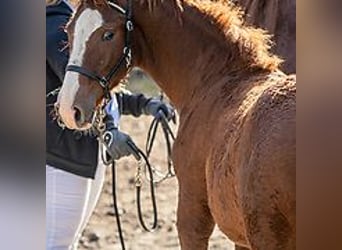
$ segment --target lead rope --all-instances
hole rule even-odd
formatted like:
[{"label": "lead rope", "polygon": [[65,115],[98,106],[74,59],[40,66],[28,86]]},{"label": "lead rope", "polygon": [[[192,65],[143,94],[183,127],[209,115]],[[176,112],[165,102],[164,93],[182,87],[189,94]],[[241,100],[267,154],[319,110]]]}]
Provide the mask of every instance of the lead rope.
[{"label": "lead rope", "polygon": [[[158,217],[156,200],[154,187],[153,176],[152,168],[148,159],[144,153],[135,145],[129,144],[132,149],[136,152],[136,159],[138,160],[138,164],[135,181],[136,183],[136,189],[137,209],[139,221],[141,225],[145,230],[149,232],[153,232],[156,227],[157,229],[158,221]],[[151,227],[147,227],[142,215],[141,202],[142,170],[142,165],[146,165],[149,172],[149,179],[151,196],[153,213],[153,222]],[[121,224],[120,216],[118,210],[116,190],[116,170],[114,161],[111,162],[112,170],[112,185],[113,205],[117,223],[118,232],[122,249],[125,250],[125,244]],[[107,148],[107,152],[110,152],[105,142],[101,136],[99,136],[101,145]],[[108,160],[106,159],[104,164],[108,164]]]},{"label": "lead rope", "polygon": [[[136,190],[137,208],[138,218],[140,223],[144,230],[148,232],[152,232],[157,228],[158,222],[158,216],[156,200],[155,193],[155,188],[153,178],[152,166],[151,166],[149,161],[146,155],[139,149],[138,150],[139,154],[141,158],[138,163],[138,165],[136,177]],[[152,204],[153,214],[153,219],[152,226],[149,228],[146,224],[143,218],[142,211],[141,201],[142,173],[142,165],[145,165],[148,170],[149,176],[150,192]]]},{"label": "lead rope", "polygon": [[105,99],[105,100],[94,119],[94,124],[99,133],[98,140],[99,140],[101,156],[102,160],[105,165],[111,165],[112,175],[112,192],[113,202],[114,212],[116,219],[118,233],[122,249],[122,250],[126,250],[123,234],[119,212],[117,201],[116,186],[116,169],[114,160],[108,160],[106,156],[105,157],[106,151],[105,153],[104,146],[109,154],[111,152],[110,151],[103,137],[104,132],[105,134],[106,126],[104,120],[106,114],[105,113],[105,108],[106,104],[110,101]]},{"label": "lead rope", "polygon": [[[158,222],[157,204],[156,203],[154,180],[153,172],[153,168],[150,163],[147,155],[134,144],[130,144],[131,148],[135,151],[134,157],[138,160],[138,165],[136,174],[135,178],[136,190],[137,208],[138,218],[141,225],[145,231],[152,232],[157,228]],[[152,224],[149,228],[146,224],[143,217],[142,208],[141,198],[142,176],[142,167],[144,166],[149,175],[147,179],[148,179],[150,186],[151,202],[152,200],[153,218]],[[115,165],[114,161],[109,162],[103,154],[105,152],[101,149],[102,155],[102,159],[104,163],[108,165],[111,164],[112,166],[112,188],[113,202],[114,210],[116,218],[118,231],[121,244],[123,250],[126,250],[125,246],[120,217],[118,210],[117,198],[116,191],[116,172]],[[102,136],[105,131],[105,125],[103,121],[104,115],[104,108],[101,108],[97,117],[95,121],[98,128],[100,134],[99,139],[101,147],[106,147],[108,153],[110,150],[107,146],[106,142]],[[165,116],[161,113],[161,120],[164,121],[167,127],[162,125],[162,127],[168,128],[174,138],[171,130],[168,126]],[[152,148],[155,135],[155,131],[153,136],[151,138],[151,146]],[[169,137],[166,142],[169,146]],[[171,145],[167,148],[171,150]],[[166,129],[164,133],[165,136]],[[170,152],[168,149],[168,154]]]},{"label": "lead rope", "polygon": [[[167,119],[162,111],[159,111],[159,116],[154,118],[149,129],[146,144],[146,156],[138,147],[137,149],[144,160],[144,162],[140,160],[138,166],[136,178],[136,185],[137,207],[138,216],[141,226],[146,230],[144,231],[152,232],[156,229],[157,225],[157,209],[155,196],[154,185],[174,176],[172,159],[171,158],[171,151],[172,149],[170,137],[175,141],[175,137],[168,123]],[[150,164],[149,158],[152,151],[157,130],[160,123],[165,137],[167,149],[168,172],[164,175]],[[141,206],[141,186],[142,182],[141,177],[142,169],[142,165],[145,161],[145,178],[149,181],[151,193],[151,197],[153,209],[153,213],[154,218],[152,226],[149,228],[147,227],[143,218]],[[163,177],[159,181],[154,181],[154,172]],[[163,101],[163,95],[161,92],[160,100]]]},{"label": "lead rope", "polygon": [[121,227],[121,223],[118,206],[117,202],[116,189],[116,170],[114,160],[111,164],[112,168],[112,189],[113,203],[114,211],[116,218],[117,225],[118,231],[119,236],[121,245],[122,246],[122,250],[125,250],[125,244],[123,236],[122,228]]},{"label": "lead rope", "polygon": [[[154,118],[148,131],[147,139],[146,144],[146,154],[148,158],[150,157],[154,143],[157,131],[160,124],[161,124],[162,131],[164,135],[166,147],[167,157],[167,173],[163,174],[157,169],[153,167],[152,168],[153,173],[155,173],[161,178],[158,180],[154,181],[154,183],[159,183],[167,179],[175,176],[172,159],[171,157],[172,151],[171,138],[174,142],[175,138],[175,137],[168,123],[167,119],[162,111],[160,111],[159,116],[159,117]],[[147,179],[149,179],[149,177],[145,174]]]}]

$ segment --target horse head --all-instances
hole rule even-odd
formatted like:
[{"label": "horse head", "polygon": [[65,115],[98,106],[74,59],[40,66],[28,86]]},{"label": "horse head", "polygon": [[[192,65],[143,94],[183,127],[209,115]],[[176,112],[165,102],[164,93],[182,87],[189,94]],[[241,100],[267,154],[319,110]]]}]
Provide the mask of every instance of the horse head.
[{"label": "horse head", "polygon": [[131,8],[129,4],[131,0],[127,1],[126,6],[121,6],[112,2],[89,0],[84,0],[79,5],[73,17],[67,25],[66,30],[69,40],[70,52],[70,56],[65,76],[61,90],[59,94],[57,104],[59,113],[66,126],[71,129],[88,129],[91,125],[96,109],[104,98],[110,98],[110,90],[119,84],[120,80],[125,77],[131,65],[131,42],[130,34],[133,30],[133,26],[131,18]]}]

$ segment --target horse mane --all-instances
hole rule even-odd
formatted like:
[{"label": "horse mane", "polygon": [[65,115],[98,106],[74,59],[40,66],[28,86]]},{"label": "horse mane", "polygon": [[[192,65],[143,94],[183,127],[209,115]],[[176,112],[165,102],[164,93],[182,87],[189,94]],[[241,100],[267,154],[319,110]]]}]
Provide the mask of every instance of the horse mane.
[{"label": "horse mane", "polygon": [[[278,68],[283,61],[283,60],[270,52],[271,47],[273,46],[272,37],[267,31],[247,25],[244,18],[245,14],[242,9],[229,0],[184,0],[188,3],[198,9],[203,13],[205,13],[205,18],[209,21],[208,24],[214,23],[217,28],[219,33],[221,33],[226,37],[226,41],[237,45],[239,51],[237,56],[242,57],[246,61],[248,61],[250,68],[254,66],[273,71]],[[234,56],[230,59],[234,60]]]},{"label": "horse mane", "polygon": [[[181,13],[183,9],[182,7],[184,0],[139,0],[141,7],[147,7],[151,13],[157,7],[161,5],[171,4],[173,13],[176,18],[181,22]],[[115,2],[115,0],[83,0],[85,1],[96,6],[109,6],[107,1]],[[137,1],[135,0],[130,0],[133,1]]]}]

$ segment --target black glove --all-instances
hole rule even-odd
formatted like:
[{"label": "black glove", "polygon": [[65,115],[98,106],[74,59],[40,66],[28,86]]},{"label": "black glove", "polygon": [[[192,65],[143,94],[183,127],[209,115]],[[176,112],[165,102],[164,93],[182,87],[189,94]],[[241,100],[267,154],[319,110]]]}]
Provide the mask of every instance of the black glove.
[{"label": "black glove", "polygon": [[153,115],[154,117],[159,118],[160,114],[159,112],[162,111],[164,115],[168,121],[176,119],[175,118],[175,112],[174,108],[170,105],[160,100],[161,99],[151,98],[146,104],[143,110],[145,114],[149,115]]},{"label": "black glove", "polygon": [[122,157],[131,155],[131,154],[138,159],[140,158],[139,153],[137,150],[137,148],[129,135],[119,131],[117,128],[113,128],[115,129],[108,130],[104,133],[103,138],[104,143],[107,145],[107,152],[110,156],[112,159],[116,160],[122,158]]}]

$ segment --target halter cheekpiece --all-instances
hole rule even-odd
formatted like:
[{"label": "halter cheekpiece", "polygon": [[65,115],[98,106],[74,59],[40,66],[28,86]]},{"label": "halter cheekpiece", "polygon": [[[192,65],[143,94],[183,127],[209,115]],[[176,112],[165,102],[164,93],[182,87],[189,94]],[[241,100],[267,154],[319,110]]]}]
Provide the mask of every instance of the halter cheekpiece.
[{"label": "halter cheekpiece", "polygon": [[107,2],[109,6],[113,9],[117,11],[125,16],[125,46],[122,53],[121,57],[106,76],[102,76],[93,71],[87,69],[83,67],[76,65],[69,65],[66,67],[66,71],[76,72],[89,78],[94,80],[103,88],[104,94],[105,99],[110,100],[111,98],[109,86],[111,78],[115,75],[124,63],[126,63],[126,68],[130,69],[132,60],[131,49],[131,32],[133,31],[134,27],[132,20],[132,0],[128,0],[127,3],[126,10],[117,4],[110,1]]}]

